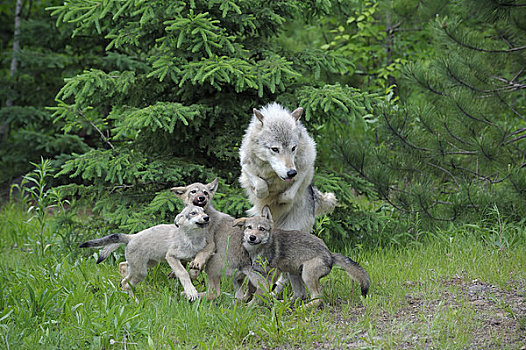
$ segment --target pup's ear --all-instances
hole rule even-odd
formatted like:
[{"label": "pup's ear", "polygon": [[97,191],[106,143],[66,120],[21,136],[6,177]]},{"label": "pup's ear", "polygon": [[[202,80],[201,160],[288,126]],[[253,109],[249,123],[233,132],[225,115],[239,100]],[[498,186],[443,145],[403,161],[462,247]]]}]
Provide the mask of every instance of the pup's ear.
[{"label": "pup's ear", "polygon": [[255,108],[253,110],[254,115],[258,118],[262,125],[263,125],[263,123],[264,117],[262,113]]},{"label": "pup's ear", "polygon": [[218,187],[218,178],[215,179],[215,180],[208,184],[207,185],[207,186],[209,190],[212,194],[212,196],[214,195]]},{"label": "pup's ear", "polygon": [[270,221],[272,221],[272,217],[270,209],[268,206],[265,206],[262,210],[262,217]]},{"label": "pup's ear", "polygon": [[300,119],[303,112],[303,109],[304,108],[300,107],[298,108],[291,113],[292,117],[298,121]]},{"label": "pup's ear", "polygon": [[175,218],[174,222],[175,226],[179,227],[183,220],[184,220],[184,216],[181,212],[180,214],[178,214]]},{"label": "pup's ear", "polygon": [[235,220],[234,220],[233,224],[234,228],[236,226],[243,227],[245,223],[246,219],[247,218],[240,218]]},{"label": "pup's ear", "polygon": [[183,199],[184,194],[185,194],[187,187],[174,187],[169,190],[172,192],[180,198]]}]

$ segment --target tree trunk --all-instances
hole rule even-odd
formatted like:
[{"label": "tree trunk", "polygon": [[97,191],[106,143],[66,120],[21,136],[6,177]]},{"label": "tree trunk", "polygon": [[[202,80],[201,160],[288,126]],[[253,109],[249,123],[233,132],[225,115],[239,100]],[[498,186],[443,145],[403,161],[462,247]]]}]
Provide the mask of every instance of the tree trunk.
[{"label": "tree trunk", "polygon": [[[17,56],[20,50],[20,32],[21,18],[22,4],[22,0],[16,0],[15,17],[15,21],[13,43],[12,54],[12,58],[10,66],[10,76],[12,77],[16,74],[17,70]],[[3,140],[6,133],[7,123],[5,119],[0,127],[0,140]],[[9,97],[6,101],[6,106],[9,107],[13,105],[13,100]]]},{"label": "tree trunk", "polygon": [[[17,0],[16,4],[15,15],[15,20],[14,33],[12,53],[12,58],[10,66],[10,76],[15,76],[17,69],[17,56],[19,52],[20,48],[20,30],[21,20],[22,0]],[[6,102],[6,106],[12,106],[13,102],[10,97]]]}]

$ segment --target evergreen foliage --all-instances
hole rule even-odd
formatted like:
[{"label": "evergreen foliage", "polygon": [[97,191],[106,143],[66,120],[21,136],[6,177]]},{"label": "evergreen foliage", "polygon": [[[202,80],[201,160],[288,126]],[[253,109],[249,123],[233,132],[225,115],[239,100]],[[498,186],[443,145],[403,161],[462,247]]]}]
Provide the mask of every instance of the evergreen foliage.
[{"label": "evergreen foliage", "polygon": [[[90,41],[85,39],[71,40],[68,26],[57,29],[45,8],[60,3],[55,0],[24,2],[21,10],[20,50],[16,52],[12,52],[13,34],[13,26],[15,15],[15,0],[0,4],[0,30],[2,39],[0,58],[2,64],[0,68],[0,147],[0,186],[32,169],[30,162],[37,162],[41,157],[54,158],[55,166],[60,165],[71,152],[85,152],[88,148],[84,142],[89,142],[89,135],[70,134],[65,136],[61,131],[63,124],[54,122],[53,118],[45,107],[53,104],[55,96],[62,85],[64,78],[77,73],[85,62],[97,61],[97,52],[98,41]],[[10,64],[14,54],[18,63],[14,72],[10,72]]]},{"label": "evergreen foliage", "polygon": [[[409,213],[419,213],[424,217],[449,221],[475,213],[482,214],[496,206],[503,214],[519,219],[525,216],[526,172],[525,154],[526,110],[525,98],[526,36],[524,21],[526,9],[520,1],[448,1],[441,4],[441,13],[436,15],[430,35],[432,49],[428,51],[431,56],[408,65],[404,73],[404,80],[399,80],[401,105],[396,109],[381,107],[377,110],[378,120],[375,130],[364,137],[339,140],[342,159],[348,166],[373,184],[377,194],[397,208]],[[414,2],[419,10],[429,13],[429,7],[436,10],[437,2],[420,1]]]},{"label": "evergreen foliage", "polygon": [[[237,216],[243,215],[249,204],[236,182],[240,172],[238,150],[244,131],[250,120],[253,109],[276,100],[292,110],[301,105],[306,110],[304,121],[313,134],[321,140],[327,137],[333,123],[358,122],[381,98],[338,83],[348,71],[351,62],[341,53],[324,51],[317,45],[282,45],[279,36],[290,23],[314,24],[336,7],[343,6],[341,1],[276,1],[264,2],[251,0],[231,1],[90,1],[74,0],[49,9],[58,22],[74,24],[73,36],[104,41],[103,61],[109,63],[103,67],[87,67],[82,73],[67,79],[57,96],[57,104],[53,109],[55,120],[64,123],[64,132],[76,134],[81,132],[99,135],[99,140],[89,151],[75,154],[64,165],[57,176],[69,178],[74,183],[66,186],[70,193],[96,201],[95,207],[111,224],[133,231],[155,224],[172,220],[174,210],[179,204],[167,191],[172,186],[221,177],[220,193],[225,195],[216,197],[217,207]],[[318,184],[322,188],[332,186],[322,175]],[[339,183],[335,188],[349,192],[346,183]]]}]

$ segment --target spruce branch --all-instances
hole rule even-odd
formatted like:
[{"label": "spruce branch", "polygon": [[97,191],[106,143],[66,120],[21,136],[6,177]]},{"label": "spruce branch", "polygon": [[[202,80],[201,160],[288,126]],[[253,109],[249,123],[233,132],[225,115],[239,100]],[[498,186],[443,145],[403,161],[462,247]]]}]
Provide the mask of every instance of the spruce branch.
[{"label": "spruce branch", "polygon": [[526,89],[526,83],[519,82],[515,82],[512,80],[507,79],[502,77],[494,76],[492,76],[492,78],[498,80],[507,84],[507,87],[501,89],[509,91],[514,91],[524,89]]},{"label": "spruce branch", "polygon": [[445,94],[431,87],[428,81],[426,79],[424,82],[419,79],[412,71],[410,74],[415,80],[415,81],[423,87],[436,94],[440,96],[445,96]]},{"label": "spruce branch", "polygon": [[106,144],[108,144],[111,149],[115,149],[111,142],[110,142],[108,137],[106,137],[102,131],[90,120],[85,115],[79,108],[77,111],[77,113],[84,119],[98,132],[102,139]]},{"label": "spruce branch", "polygon": [[473,46],[463,42],[457,38],[450,32],[447,29],[447,25],[443,22],[442,27],[442,28],[448,37],[460,46],[476,51],[488,53],[511,53],[519,51],[526,50],[526,46],[517,47],[513,47],[509,49],[505,50],[498,50],[486,49]]},{"label": "spruce branch", "polygon": [[[390,122],[386,115],[386,113],[382,113],[382,115],[384,119],[389,130],[405,144],[410,147],[416,150],[418,150],[426,152],[430,152],[434,151],[432,149],[419,147],[407,141],[407,138],[402,136],[394,127]],[[405,113],[407,116],[407,111]]]},{"label": "spruce branch", "polygon": [[472,143],[468,142],[457,136],[452,132],[448,126],[448,125],[445,119],[444,118],[443,122],[445,129],[452,138],[461,143],[464,144],[471,146],[472,146]]},{"label": "spruce branch", "polygon": [[525,116],[520,113],[512,106],[506,101],[502,97],[500,94],[496,93],[495,92],[495,96],[507,107],[518,117],[522,120],[526,122],[526,116]]},{"label": "spruce branch", "polygon": [[508,141],[505,143],[506,145],[509,144],[516,142],[522,139],[525,139],[526,137],[526,135],[522,135],[520,136]]},{"label": "spruce branch", "polygon": [[[422,198],[420,194],[418,194],[417,197],[419,201],[420,207],[421,207],[423,212],[430,218],[434,220],[439,221],[449,222],[454,221],[457,217],[458,215],[455,208],[453,208],[454,215],[450,218],[440,218],[435,216],[430,213],[427,206],[423,202]],[[434,204],[439,204],[435,200]]]},{"label": "spruce branch", "polygon": [[457,179],[451,172],[444,168],[438,165],[434,164],[430,162],[426,162],[429,166],[433,167],[443,172],[449,176],[455,183],[458,190],[460,190],[460,186],[461,187]]},{"label": "spruce branch", "polygon": [[464,115],[473,120],[487,124],[494,127],[496,126],[485,118],[484,119],[480,119],[474,116],[469,113],[456,101],[455,100],[455,104],[457,107]]}]

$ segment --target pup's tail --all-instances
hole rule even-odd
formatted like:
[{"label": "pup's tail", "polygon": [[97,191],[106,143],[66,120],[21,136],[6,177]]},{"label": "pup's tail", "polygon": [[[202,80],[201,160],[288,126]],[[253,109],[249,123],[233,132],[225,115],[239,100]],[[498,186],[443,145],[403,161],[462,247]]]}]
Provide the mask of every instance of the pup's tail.
[{"label": "pup's tail", "polygon": [[347,257],[338,253],[332,253],[333,258],[335,264],[343,268],[350,276],[354,280],[360,284],[362,296],[366,296],[368,292],[369,288],[370,282],[369,276],[366,270],[361,267],[358,263]]},{"label": "pup's tail", "polygon": [[131,239],[133,235],[121,234],[112,234],[101,238],[88,241],[80,244],[79,248],[105,247],[101,251],[98,259],[96,263],[98,264],[104,260],[114,251],[123,244],[127,244]]},{"label": "pup's tail", "polygon": [[337,199],[334,193],[330,192],[324,193],[320,192],[316,187],[313,187],[314,196],[315,202],[315,216],[332,213],[337,204]]}]

